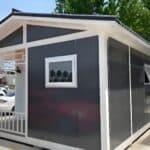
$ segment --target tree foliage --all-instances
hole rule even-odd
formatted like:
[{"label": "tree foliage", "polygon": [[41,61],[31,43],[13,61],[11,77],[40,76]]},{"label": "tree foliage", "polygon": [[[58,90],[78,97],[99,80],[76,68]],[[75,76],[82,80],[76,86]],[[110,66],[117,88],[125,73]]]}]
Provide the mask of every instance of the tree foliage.
[{"label": "tree foliage", "polygon": [[140,34],[141,36],[150,41],[150,0],[56,0],[56,10],[54,10],[58,13],[80,14],[102,14],[113,15],[117,15],[124,24],[128,26],[134,31]]}]

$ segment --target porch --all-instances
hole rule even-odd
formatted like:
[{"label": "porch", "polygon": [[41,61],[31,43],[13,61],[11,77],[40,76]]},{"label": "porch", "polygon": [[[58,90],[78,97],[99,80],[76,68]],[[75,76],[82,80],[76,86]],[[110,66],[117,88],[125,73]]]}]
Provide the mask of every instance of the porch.
[{"label": "porch", "polygon": [[25,94],[26,90],[25,86],[26,86],[25,78],[26,74],[25,67],[25,50],[23,49],[18,49],[20,50],[15,50],[11,51],[3,52],[0,53],[0,73],[1,77],[0,84],[0,131],[7,133],[18,135],[25,136],[25,128],[26,124],[25,119],[25,109],[26,104],[25,101],[26,97]]},{"label": "porch", "polygon": [[12,112],[0,112],[0,131],[1,131],[14,134],[25,136],[25,115],[24,113]]}]

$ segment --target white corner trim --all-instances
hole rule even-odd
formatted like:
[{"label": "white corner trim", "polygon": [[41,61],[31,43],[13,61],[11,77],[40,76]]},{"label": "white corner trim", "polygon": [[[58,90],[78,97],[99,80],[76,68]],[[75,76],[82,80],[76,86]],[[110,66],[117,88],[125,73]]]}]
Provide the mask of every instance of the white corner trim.
[{"label": "white corner trim", "polygon": [[110,150],[110,134],[109,117],[109,104],[108,87],[108,72],[107,51],[107,42],[108,38],[107,35],[101,35],[103,34],[99,35],[99,75],[100,83],[99,81],[100,91],[100,115],[101,133],[101,150]]},{"label": "white corner trim", "polygon": [[131,67],[131,49],[129,46],[128,50],[129,56],[129,83],[130,97],[130,122],[131,132],[131,136],[133,133],[133,111],[132,98],[132,80]]},{"label": "white corner trim", "polygon": [[25,48],[25,137],[29,136],[28,135],[28,50],[29,49]]},{"label": "white corner trim", "polygon": [[26,23],[23,23],[23,43],[26,44],[27,42],[27,27]]}]

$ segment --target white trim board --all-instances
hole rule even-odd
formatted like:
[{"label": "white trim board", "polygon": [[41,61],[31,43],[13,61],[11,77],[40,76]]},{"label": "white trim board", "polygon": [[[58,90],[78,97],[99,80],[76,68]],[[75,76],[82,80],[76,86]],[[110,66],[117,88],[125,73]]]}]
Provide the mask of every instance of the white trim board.
[{"label": "white trim board", "polygon": [[32,20],[30,22],[26,21],[27,25],[41,26],[45,27],[49,27],[62,28],[68,29],[81,30],[87,30],[88,29],[87,26],[77,23],[76,24],[72,23],[57,22],[50,22],[42,21],[44,22],[40,21],[36,21]]},{"label": "white trim board", "polygon": [[129,94],[130,98],[130,122],[131,132],[131,136],[133,133],[133,110],[132,97],[132,76],[131,72],[132,74],[131,65],[131,49],[132,48],[128,47],[129,61],[129,88],[130,96]]},{"label": "white trim board", "polygon": [[100,79],[99,85],[100,97],[99,95],[100,103],[100,115],[101,133],[101,149],[104,150],[110,150],[110,135],[109,118],[109,104],[108,87],[108,73],[107,56],[107,41],[108,39],[107,35],[99,35],[99,81]]},{"label": "white trim board", "polygon": [[0,48],[0,52],[15,51],[17,49],[24,49],[25,47],[29,48],[32,47],[36,47],[50,44],[59,43],[67,41],[75,40],[79,39],[86,38],[94,36],[97,36],[97,34],[89,31],[83,31],[81,32],[76,33],[65,35],[59,36],[51,38],[44,39],[31,42],[20,44],[6,47],[2,48]]}]

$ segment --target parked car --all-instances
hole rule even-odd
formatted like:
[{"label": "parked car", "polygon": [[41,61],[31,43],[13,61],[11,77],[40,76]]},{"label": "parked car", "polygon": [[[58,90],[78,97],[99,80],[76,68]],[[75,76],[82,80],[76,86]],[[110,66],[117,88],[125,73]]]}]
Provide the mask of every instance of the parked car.
[{"label": "parked car", "polygon": [[8,91],[5,87],[0,87],[0,96],[6,96],[6,95]]},{"label": "parked car", "polygon": [[7,94],[3,91],[0,91],[0,96],[5,96]]},{"label": "parked car", "polygon": [[0,112],[8,112],[16,110],[15,109],[15,94],[13,93],[9,93],[9,94],[4,95],[6,96],[0,96]]}]

